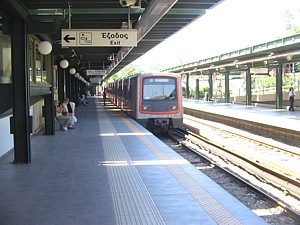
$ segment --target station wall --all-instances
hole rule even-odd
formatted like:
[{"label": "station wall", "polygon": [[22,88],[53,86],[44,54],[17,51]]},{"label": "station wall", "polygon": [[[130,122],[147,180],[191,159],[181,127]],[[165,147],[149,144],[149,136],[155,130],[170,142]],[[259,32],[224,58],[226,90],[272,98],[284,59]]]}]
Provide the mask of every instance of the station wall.
[{"label": "station wall", "polygon": [[8,115],[7,117],[1,118],[0,121],[1,134],[0,137],[0,157],[4,155],[6,153],[13,148],[13,136],[14,135],[10,134],[10,119]]}]

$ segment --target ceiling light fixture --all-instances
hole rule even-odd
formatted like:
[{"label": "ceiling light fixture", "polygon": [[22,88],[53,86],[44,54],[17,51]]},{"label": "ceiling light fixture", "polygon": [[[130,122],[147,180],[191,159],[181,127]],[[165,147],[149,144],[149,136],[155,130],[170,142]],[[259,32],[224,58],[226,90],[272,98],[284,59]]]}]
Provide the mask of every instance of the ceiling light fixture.
[{"label": "ceiling light fixture", "polygon": [[69,62],[65,59],[63,60],[61,60],[60,63],[60,67],[64,69],[68,67],[69,66]]},{"label": "ceiling light fixture", "polygon": [[120,0],[119,2],[122,7],[127,7],[135,5],[136,1],[137,0]]},{"label": "ceiling light fixture", "polygon": [[73,75],[76,73],[76,69],[74,68],[70,68],[69,72],[72,76]]},{"label": "ceiling light fixture", "polygon": [[52,50],[52,46],[50,42],[48,41],[43,41],[39,43],[38,47],[38,51],[43,55],[48,55]]}]

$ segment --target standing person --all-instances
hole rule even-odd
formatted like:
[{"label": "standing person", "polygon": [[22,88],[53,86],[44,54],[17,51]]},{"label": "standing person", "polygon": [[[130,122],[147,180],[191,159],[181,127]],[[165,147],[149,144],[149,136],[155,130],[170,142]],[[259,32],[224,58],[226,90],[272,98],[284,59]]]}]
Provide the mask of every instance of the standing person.
[{"label": "standing person", "polygon": [[294,96],[296,95],[293,87],[292,86],[289,90],[289,98],[290,104],[289,111],[295,111],[294,108]]},{"label": "standing person", "polygon": [[106,88],[104,88],[103,93],[103,100],[105,106],[106,104]]}]

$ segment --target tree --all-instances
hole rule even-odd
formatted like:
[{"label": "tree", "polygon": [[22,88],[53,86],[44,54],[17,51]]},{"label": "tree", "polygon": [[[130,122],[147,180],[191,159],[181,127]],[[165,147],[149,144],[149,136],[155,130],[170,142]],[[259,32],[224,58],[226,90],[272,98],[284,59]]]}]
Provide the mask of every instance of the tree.
[{"label": "tree", "polygon": [[293,9],[295,10],[290,10],[286,11],[285,15],[286,21],[286,29],[289,33],[293,34],[297,34],[300,33],[300,27],[298,23],[298,21],[300,17],[300,9]]},{"label": "tree", "polygon": [[120,71],[109,78],[108,81],[109,82],[116,80],[133,75],[144,72],[142,69],[135,65],[133,65],[132,63],[128,65],[121,70]]}]

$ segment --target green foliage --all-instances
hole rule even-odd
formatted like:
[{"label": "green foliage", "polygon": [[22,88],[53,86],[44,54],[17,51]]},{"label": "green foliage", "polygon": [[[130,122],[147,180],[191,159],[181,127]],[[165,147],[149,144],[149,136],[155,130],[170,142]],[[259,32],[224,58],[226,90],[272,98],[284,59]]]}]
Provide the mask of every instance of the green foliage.
[{"label": "green foliage", "polygon": [[128,65],[123,69],[119,72],[123,78],[124,77],[125,77],[139,73],[145,72],[143,71],[144,70],[139,67],[135,65],[131,64]]},{"label": "green foliage", "polygon": [[[192,88],[190,86],[189,89],[189,97],[191,98],[195,97],[195,94]],[[188,97],[187,96],[186,93],[187,95],[186,91],[186,87],[182,86],[182,94],[184,97]]]},{"label": "green foliage", "polygon": [[[185,97],[187,97],[186,87],[182,86],[182,95]],[[189,96],[190,98],[195,96],[194,95],[192,88],[189,88]]]},{"label": "green foliage", "polygon": [[300,76],[298,75],[294,75],[296,76],[284,76],[283,79],[283,85],[286,86],[291,86],[291,87],[295,85],[295,81],[298,80],[299,80]]},{"label": "green foliage", "polygon": [[285,15],[286,21],[286,30],[293,35],[295,34],[299,34],[300,32],[300,28],[298,22],[300,15],[300,9],[292,9],[287,11],[286,11]]},{"label": "green foliage", "polygon": [[204,98],[205,96],[205,92],[209,93],[207,92],[209,92],[209,87],[205,87],[201,89],[200,89],[199,93],[200,91],[199,96],[200,98]]},{"label": "green foliage", "polygon": [[261,78],[254,78],[253,81],[253,86],[255,87],[259,86],[257,87],[262,87],[267,88],[276,86],[276,77],[266,77],[268,78],[263,77]]},{"label": "green foliage", "polygon": [[[255,87],[262,88],[272,88],[276,87],[276,77],[270,77],[266,78],[254,78],[253,81],[253,88],[257,88]],[[282,85],[285,86],[289,87],[293,86],[297,83],[296,81],[300,80],[300,76],[298,75],[290,76],[290,75],[288,76],[283,76],[282,79]]]},{"label": "green foliage", "polygon": [[192,88],[190,86],[189,88],[189,92],[190,98],[196,97],[195,96],[195,94]]},{"label": "green foliage", "polygon": [[291,29],[292,34],[299,34],[300,32],[300,26],[293,26]]},{"label": "green foliage", "polygon": [[112,76],[108,79],[108,82],[114,81],[122,78],[130,76],[135,74],[145,72],[142,69],[135,65],[131,64],[129,64],[117,73]]}]

